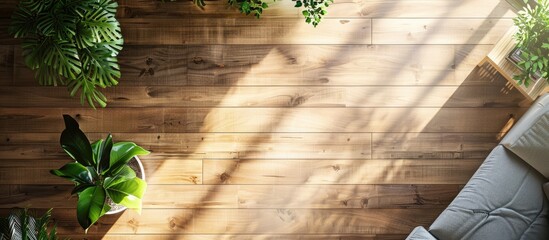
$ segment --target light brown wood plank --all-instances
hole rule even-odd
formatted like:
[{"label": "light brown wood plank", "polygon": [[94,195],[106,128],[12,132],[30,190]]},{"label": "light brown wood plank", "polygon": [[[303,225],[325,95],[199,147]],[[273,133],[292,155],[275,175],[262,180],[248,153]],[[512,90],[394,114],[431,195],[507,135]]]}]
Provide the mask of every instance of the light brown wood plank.
[{"label": "light brown wood plank", "polygon": [[235,18],[218,19],[212,18],[205,19],[195,18],[191,19],[182,19],[178,21],[159,19],[120,19],[126,45],[169,45],[192,44],[371,44],[371,19],[353,19],[343,22],[337,19],[326,19],[315,29],[301,19],[269,19]]},{"label": "light brown wood plank", "polygon": [[[168,159],[237,158],[243,159],[256,158],[282,159],[286,158],[301,159],[332,159],[336,158],[355,159],[370,159],[371,133],[341,133],[336,135],[328,133],[274,133],[264,134],[242,133],[189,133],[181,134],[141,133],[112,133],[114,141],[133,141],[153,153],[145,158],[157,161]],[[64,153],[59,144],[60,133],[0,133],[0,155],[2,159],[67,159],[68,156]],[[91,142],[106,137],[106,133],[86,133]]]},{"label": "light brown wood plank", "polygon": [[[290,86],[304,85],[309,86],[343,85],[348,86],[396,86],[401,85],[441,86],[484,85],[503,86],[506,81],[496,81],[488,76],[468,78],[468,76],[491,48],[491,45],[372,45],[368,46],[360,45],[206,45],[204,46],[125,46],[119,57],[122,74],[119,87],[134,86],[182,86],[197,85],[220,86]],[[14,80],[0,78],[0,85],[13,86],[37,86],[33,73],[24,64],[20,47],[16,47],[14,52],[0,52],[0,57],[15,58]],[[64,87],[60,87],[59,91],[66,91]]]},{"label": "light brown wood plank", "polygon": [[233,240],[246,239],[277,240],[283,239],[290,240],[400,240],[404,239],[408,235],[402,234],[401,235],[395,234],[371,235],[359,234],[354,235],[350,234],[339,235],[333,234],[327,234],[319,235],[309,234],[305,235],[297,234],[275,235],[271,234],[259,234],[255,235],[243,234],[229,235],[231,234],[217,235],[177,234],[169,234],[161,235],[157,234],[137,235],[132,234],[126,235],[113,234],[101,235],[95,235],[88,234],[84,235],[59,235],[60,238],[78,239],[87,240],[98,240],[102,239],[107,240],[124,240],[130,238],[136,240],[146,240],[150,239],[169,240],[210,240],[229,239]]},{"label": "light brown wood plank", "polygon": [[373,44],[495,44],[513,23],[511,19],[392,19],[384,18],[382,19],[373,19],[373,27],[372,38]]},{"label": "light brown wood plank", "polygon": [[[66,160],[12,160],[4,159],[0,160],[0,184],[37,184],[42,185],[59,184],[72,185],[73,183],[49,173],[49,170],[61,168],[64,164],[71,161],[65,157]],[[147,182],[151,184],[200,184],[202,181],[202,161],[193,159],[177,158],[165,159],[161,160],[147,159],[147,155],[141,158],[145,169],[146,177]]]},{"label": "light brown wood plank", "polygon": [[473,133],[469,134],[451,133],[373,133],[373,140],[372,154],[374,159],[399,159],[403,158],[410,159],[442,159],[485,158],[493,148],[497,145],[499,141],[496,133]]},{"label": "light brown wood plank", "polygon": [[482,161],[481,159],[431,160],[408,159],[390,160],[294,160],[287,159],[283,160],[204,160],[204,183],[209,184],[463,184],[469,180]]},{"label": "light brown wood plank", "polygon": [[500,132],[510,115],[520,116],[527,110],[523,108],[250,108],[214,108],[210,109],[200,108],[148,108],[144,109],[126,108],[101,109],[95,110],[87,108],[54,108],[50,109],[32,108],[17,109],[13,108],[0,108],[0,132],[12,133],[17,132],[61,132],[64,127],[61,118],[61,114],[71,114],[79,120],[84,132],[105,132],[109,131],[128,132],[245,132]]},{"label": "light brown wood plank", "polygon": [[[416,17],[423,18],[479,18],[483,17],[502,18],[509,18],[515,15],[506,1],[486,0],[481,2],[473,0],[464,0],[460,1],[450,0],[433,1],[429,0],[410,0],[406,1],[392,0],[388,1],[372,0],[357,1],[353,0],[341,0],[331,5],[328,9],[327,18],[371,17],[378,18],[412,18]],[[173,18],[171,19],[206,17],[211,18],[232,17],[251,18],[240,13],[237,9],[228,7],[227,2],[221,0],[207,1],[203,11],[188,1],[166,2],[142,0],[118,0],[119,8],[117,14],[117,18]],[[295,3],[291,1],[267,1],[270,7],[264,11],[260,18],[298,18],[302,17],[298,8],[294,8]],[[5,0],[0,3],[0,18],[9,18],[18,0]]]},{"label": "light brown wood plank", "polygon": [[342,1],[337,1],[329,7],[327,17],[361,17],[384,18],[482,18],[486,17],[495,18],[510,18],[515,15],[510,9],[511,7],[505,1],[493,0],[485,0],[481,1],[471,0],[438,0],[436,1],[428,0],[344,0]]},{"label": "light brown wood plank", "polygon": [[[294,209],[183,209],[175,211],[171,209],[144,209],[141,215],[133,211],[127,211],[119,216],[105,216],[99,220],[98,224],[91,227],[87,233],[92,235],[105,233],[114,234],[251,234],[389,234],[407,234],[417,225],[429,225],[443,209]],[[63,234],[84,233],[76,221],[76,211],[71,209],[54,209],[53,216],[58,222],[58,233]],[[4,214],[10,209],[1,209],[0,213]]]},{"label": "light brown wood plank", "polygon": [[[445,208],[460,190],[462,185],[317,185],[161,185],[149,184],[143,202],[143,208],[149,209],[164,208],[178,209],[187,208],[308,208],[322,209],[357,208],[383,209],[396,208]],[[71,197],[70,193],[73,187],[69,185],[0,185],[0,208],[24,207],[31,208],[76,208],[76,197]]]},{"label": "light brown wood plank", "polygon": [[[401,107],[482,107],[488,106],[499,107],[517,107],[522,97],[516,90],[509,94],[501,94],[501,86],[434,86],[430,87],[420,86],[400,87],[396,86],[386,87],[379,86],[373,87],[241,87],[192,87],[158,86],[154,87],[122,87],[110,88],[103,92],[109,100],[108,107],[136,107],[140,108],[155,107],[241,107],[245,108],[270,107]],[[64,88],[38,87],[10,87],[0,87],[0,107],[70,107],[78,108],[82,105],[75,99],[69,96]],[[25,101],[11,102],[13,98],[25,99]]]}]

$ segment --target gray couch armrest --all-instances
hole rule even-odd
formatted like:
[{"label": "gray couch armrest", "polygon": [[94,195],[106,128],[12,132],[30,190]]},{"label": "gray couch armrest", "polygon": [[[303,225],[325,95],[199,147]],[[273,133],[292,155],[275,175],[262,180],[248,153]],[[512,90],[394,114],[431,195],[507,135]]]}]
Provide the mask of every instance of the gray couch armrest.
[{"label": "gray couch armrest", "polygon": [[546,177],[549,178],[549,161],[546,156],[549,156],[549,94],[545,94],[539,98],[512,128],[501,142],[501,144],[518,156]]},{"label": "gray couch armrest", "polygon": [[417,227],[410,233],[406,239],[407,240],[437,240],[434,236],[429,233],[424,227],[420,226]]}]

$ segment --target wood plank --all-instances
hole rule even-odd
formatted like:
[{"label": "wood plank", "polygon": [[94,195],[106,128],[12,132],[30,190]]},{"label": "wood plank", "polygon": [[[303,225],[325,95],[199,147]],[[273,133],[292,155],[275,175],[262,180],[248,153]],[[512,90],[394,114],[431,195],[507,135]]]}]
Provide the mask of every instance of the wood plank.
[{"label": "wood plank", "polygon": [[485,158],[489,153],[499,142],[497,138],[497,134],[491,133],[473,133],[469,134],[451,133],[372,133],[372,154],[374,159],[399,159],[403,158],[408,159],[450,159]]},{"label": "wood plank", "polygon": [[436,159],[428,160],[410,159],[388,160],[298,160],[286,159],[282,160],[204,160],[203,180],[205,184],[465,184],[484,160],[477,159],[441,160]]},{"label": "wood plank", "polygon": [[[101,218],[96,225],[90,227],[88,234],[94,235],[107,233],[112,234],[359,234],[408,234],[416,225],[428,226],[443,209],[303,209],[183,209],[175,211],[171,209],[144,209],[141,215],[133,211],[126,211],[121,215],[112,215]],[[58,221],[58,232],[63,235],[79,233],[84,233],[76,221],[76,213],[74,209],[55,209],[52,217]],[[1,209],[0,214],[5,214],[11,209]]]},{"label": "wood plank", "polygon": [[[63,158],[67,160],[16,160],[2,159],[0,162],[0,184],[29,184],[48,185],[53,184],[72,185],[73,183],[64,179],[54,176],[48,172],[52,169],[58,169],[71,160]],[[145,169],[146,177],[147,182],[151,184],[200,184],[202,181],[202,160],[178,158],[166,159],[161,161],[148,159],[145,155],[141,159]]]},{"label": "wood plank", "polygon": [[[173,209],[198,208],[248,208],[252,209],[265,208],[307,208],[324,209],[357,208],[382,209],[395,208],[445,208],[454,198],[460,190],[463,185],[310,185],[171,185],[161,185],[149,184],[143,202],[143,208],[150,209],[156,209],[169,208]],[[0,185],[0,208],[24,207],[33,208],[74,208],[76,204],[76,197],[71,197],[72,185]]]},{"label": "wood plank", "polygon": [[[328,9],[327,18],[355,18],[360,17],[385,18],[477,18],[487,17],[496,18],[509,18],[515,15],[506,1],[488,0],[483,1],[467,0],[458,1],[452,0],[435,1],[427,0],[410,0],[406,1],[392,0],[387,1],[373,0],[360,1],[350,0],[342,0],[331,5]],[[243,18],[250,17],[239,13],[237,9],[230,8],[226,2],[221,0],[205,1],[206,5],[202,11],[190,1],[165,2],[142,0],[120,0],[116,18],[170,18],[174,19],[203,17],[214,18],[230,17],[235,18]],[[300,9],[294,7],[294,3],[290,1],[275,1],[269,3],[269,8],[261,14],[261,18],[301,18]],[[5,0],[0,3],[0,18],[8,18],[17,4],[18,0]]]},{"label": "wood plank", "polygon": [[104,132],[108,131],[127,132],[161,132],[165,133],[206,132],[364,132],[499,132],[506,122],[511,114],[517,117],[522,115],[527,110],[523,108],[214,108],[210,109],[202,108],[148,108],[144,109],[128,108],[111,108],[94,110],[89,108],[53,108],[49,109],[35,108],[0,108],[0,132],[11,133],[16,132],[60,132],[64,129],[61,114],[70,114],[78,119],[84,132]]},{"label": "wood plank", "polygon": [[371,44],[371,19],[353,19],[342,21],[335,19],[326,19],[315,29],[301,19],[273,19],[227,18],[223,19],[213,18],[194,18],[175,21],[168,19],[120,19],[126,45],[158,45],[207,44]]},{"label": "wood plank", "polygon": [[[132,141],[152,152],[145,158],[157,161],[169,159],[236,158],[243,159],[256,158],[282,159],[286,158],[301,159],[332,159],[336,158],[355,159],[370,159],[371,145],[371,133],[342,133],[337,135],[326,133],[278,133],[260,134],[238,133],[189,133],[181,134],[141,133],[119,133],[113,132],[114,141]],[[2,159],[25,159],[52,160],[67,159],[68,156],[64,153],[59,144],[60,133],[0,133],[0,155]],[[103,133],[87,133],[88,138],[93,141],[107,136]]]},{"label": "wood plank", "polygon": [[[132,46],[126,45],[119,56],[122,74],[119,86],[187,86],[191,85],[210,86],[299,86],[342,86],[406,86],[417,85],[426,86],[503,85],[506,81],[495,81],[488,77],[466,78],[490,50],[491,45],[375,45],[366,46],[362,45],[216,45],[194,46]],[[37,86],[33,73],[24,64],[20,47],[16,47],[14,53],[6,52],[0,57],[15,58],[14,80],[0,78],[0,85],[11,86]],[[62,87],[56,91],[66,91]]]},{"label": "wood plank", "polygon": [[515,16],[509,5],[505,1],[493,0],[475,1],[477,0],[439,0],[435,1],[429,0],[365,0],[361,1],[351,0],[345,0],[336,2],[329,7],[327,17],[339,18],[352,17],[389,18],[483,18],[487,17],[492,18],[511,18]]},{"label": "wood plank", "polygon": [[[243,234],[224,234],[222,239],[230,239],[234,240],[241,239],[251,239],[274,240],[284,239],[291,240],[400,240],[406,238],[407,234],[383,234],[375,235],[355,234],[357,235],[349,234],[340,235],[334,234],[325,234],[321,235],[309,234],[305,235],[297,234],[275,235],[271,234],[259,234],[255,235]],[[59,235],[60,238],[91,240],[123,240],[127,239],[142,240],[154,239],[165,240],[185,240],[189,239],[196,240],[215,240],[220,239],[220,235],[188,234],[163,234],[165,235],[155,234],[140,235],[128,234],[127,235],[121,234],[91,235],[92,234],[79,235],[72,234],[68,235]]]},{"label": "wood plank", "polygon": [[373,19],[372,36],[372,43],[375,44],[495,44],[513,24],[512,19],[394,19],[384,18],[382,19]]},{"label": "wood plank", "polygon": [[[108,107],[134,107],[138,108],[157,107],[241,107],[245,108],[270,107],[339,107],[343,108],[370,107],[489,107],[519,107],[518,103],[522,97],[516,90],[510,94],[501,94],[501,86],[438,86],[434,87],[419,86],[401,87],[397,86],[385,87],[379,86],[373,87],[273,87],[195,87],[154,86],[156,87],[122,87],[110,88],[104,91],[109,100]],[[77,108],[81,107],[80,102],[66,94],[66,89],[62,88],[40,87],[10,87],[0,87],[0,107],[47,107],[51,106]],[[10,102],[15,98],[25,99],[24,101]]]}]

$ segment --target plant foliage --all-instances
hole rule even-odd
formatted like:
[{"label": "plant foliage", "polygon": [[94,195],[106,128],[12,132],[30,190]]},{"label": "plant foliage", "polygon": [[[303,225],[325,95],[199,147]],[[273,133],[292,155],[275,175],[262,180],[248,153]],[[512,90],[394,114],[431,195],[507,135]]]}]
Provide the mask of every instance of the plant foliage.
[{"label": "plant foliage", "polygon": [[137,155],[145,155],[150,153],[132,142],[123,142],[113,143],[110,133],[106,139],[101,139],[91,144],[86,136],[79,128],[77,121],[68,115],[63,115],[66,128],[61,134],[60,142],[63,149],[75,162],[68,163],[59,169],[49,171],[54,175],[65,178],[75,183],[72,194],[78,194],[77,213],[77,220],[85,231],[111,208],[107,203],[107,197],[115,203],[119,204],[141,212],[141,200],[147,186],[146,182],[137,177],[135,171],[126,164]]},{"label": "plant foliage", "polygon": [[[315,27],[320,23],[323,16],[327,14],[326,8],[333,3],[333,0],[292,0],[296,2],[294,7],[299,8],[303,7],[304,8],[301,12],[304,17],[306,22],[313,25]],[[267,2],[262,0],[227,0],[230,6],[237,8],[240,12],[246,15],[253,15],[257,18],[260,18],[264,10],[268,8],[269,6]],[[193,0],[194,4],[201,8],[207,5],[204,0]],[[173,2],[178,0],[169,0]]]},{"label": "plant foliage", "polygon": [[13,239],[22,240],[57,240],[56,227],[55,225],[51,230],[48,230],[48,225],[50,221],[52,209],[50,209],[41,217],[37,218],[32,216],[27,209],[16,208],[11,211],[9,216],[5,218],[0,218],[0,240],[15,240]]},{"label": "plant foliage", "polygon": [[518,27],[518,31],[515,35],[517,42],[517,47],[520,48],[522,61],[518,62],[518,66],[523,70],[513,78],[517,80],[519,85],[523,84],[528,87],[531,77],[537,73],[541,74],[541,77],[547,79],[549,82],[549,0],[539,0],[536,6],[532,7],[526,0],[527,5],[524,9],[520,11],[514,21],[515,25]]},{"label": "plant foliage", "polygon": [[71,96],[80,93],[80,99],[82,104],[86,102],[95,109],[95,103],[105,108],[107,100],[98,87],[102,88],[117,85],[120,74],[120,70],[117,60],[117,55],[122,48],[123,40],[119,23],[115,17],[118,4],[112,0],[22,0],[13,14],[9,31],[16,38],[23,38],[22,45],[24,59],[27,66],[35,71],[35,77],[41,85],[67,85]]}]

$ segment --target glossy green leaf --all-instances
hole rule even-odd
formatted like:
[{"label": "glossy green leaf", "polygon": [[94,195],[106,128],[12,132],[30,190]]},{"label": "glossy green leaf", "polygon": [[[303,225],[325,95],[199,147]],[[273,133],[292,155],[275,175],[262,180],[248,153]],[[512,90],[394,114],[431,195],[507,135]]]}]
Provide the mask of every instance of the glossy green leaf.
[{"label": "glossy green leaf", "polygon": [[146,155],[150,153],[150,152],[144,149],[132,142],[118,142],[113,145],[111,152],[110,159],[110,165],[109,172],[112,174],[117,174],[121,169],[125,165],[136,155]]},{"label": "glossy green leaf", "polygon": [[50,170],[50,173],[57,176],[61,177],[66,178],[72,181],[83,184],[89,183],[93,183],[93,180],[92,175],[88,169],[84,166],[79,163],[69,163],[64,165],[64,166],[57,170]]},{"label": "glossy green leaf", "polygon": [[107,170],[110,166],[110,156],[111,150],[113,146],[112,135],[108,134],[107,138],[101,143],[101,147],[99,149],[99,153],[97,154],[99,162],[97,164],[98,173],[101,173]]},{"label": "glossy green leaf", "polygon": [[111,208],[106,203],[106,194],[105,189],[101,186],[95,186],[86,189],[81,192],[78,197],[77,210],[77,217],[78,221],[82,228],[87,229],[93,224]]},{"label": "glossy green leaf", "polygon": [[141,209],[141,200],[146,190],[147,186],[146,182],[138,178],[134,178],[128,180],[116,183],[111,185],[107,188],[107,192],[109,196],[114,202],[136,210],[140,213]]},{"label": "glossy green leaf", "polygon": [[79,128],[77,121],[68,115],[63,115],[65,123],[66,129],[62,133],[60,138],[60,142],[62,147],[68,155],[72,157],[76,161],[84,166],[88,166],[93,165],[93,158],[92,151],[90,143],[88,139],[85,135]]}]

